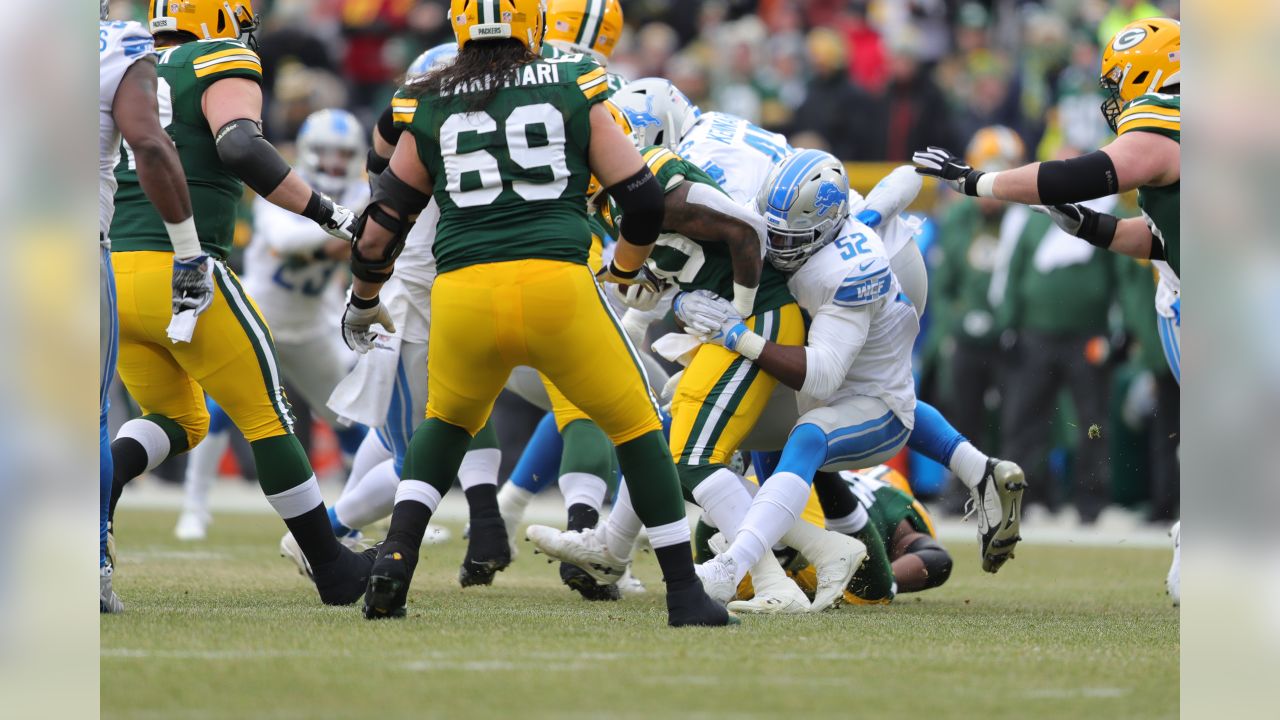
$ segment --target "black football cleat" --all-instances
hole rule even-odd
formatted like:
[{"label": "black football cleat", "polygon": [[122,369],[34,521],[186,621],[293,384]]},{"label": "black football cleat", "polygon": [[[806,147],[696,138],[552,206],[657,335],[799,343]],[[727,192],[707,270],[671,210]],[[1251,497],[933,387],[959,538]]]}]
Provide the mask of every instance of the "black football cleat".
[{"label": "black football cleat", "polygon": [[601,584],[584,571],[573,565],[561,562],[560,567],[560,576],[563,583],[571,589],[577,592],[585,599],[589,601],[618,601],[621,596],[619,588],[616,584]]},{"label": "black football cleat", "polygon": [[668,611],[668,625],[672,627],[699,626],[723,626],[740,624],[739,618],[728,612],[724,605],[717,603],[708,595],[699,581],[685,588],[676,590],[668,589],[666,599]]},{"label": "black football cleat", "polygon": [[342,606],[354,604],[364,594],[376,550],[371,548],[359,553],[342,546],[340,555],[332,562],[312,567],[312,576],[323,603],[327,605],[335,605]]},{"label": "black football cleat", "polygon": [[369,574],[363,612],[365,618],[370,620],[405,617],[406,612],[407,595],[417,558],[397,546],[389,546],[384,543],[377,547],[378,556],[374,562]]},{"label": "black football cleat", "polygon": [[496,573],[505,569],[511,562],[511,550],[505,524],[501,517],[474,519],[470,525],[470,533],[467,552],[460,567],[458,577],[461,586],[491,585]]}]

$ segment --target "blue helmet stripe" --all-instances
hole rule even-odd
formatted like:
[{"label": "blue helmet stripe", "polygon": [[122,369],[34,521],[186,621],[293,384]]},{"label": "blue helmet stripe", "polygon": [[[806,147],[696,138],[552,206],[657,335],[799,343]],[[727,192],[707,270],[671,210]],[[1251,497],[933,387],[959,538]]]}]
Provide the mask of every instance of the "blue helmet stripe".
[{"label": "blue helmet stripe", "polygon": [[769,201],[770,207],[785,211],[794,200],[805,177],[818,165],[826,159],[826,154],[811,150],[805,150],[791,156],[784,161],[783,169],[777,181],[771,190]]}]

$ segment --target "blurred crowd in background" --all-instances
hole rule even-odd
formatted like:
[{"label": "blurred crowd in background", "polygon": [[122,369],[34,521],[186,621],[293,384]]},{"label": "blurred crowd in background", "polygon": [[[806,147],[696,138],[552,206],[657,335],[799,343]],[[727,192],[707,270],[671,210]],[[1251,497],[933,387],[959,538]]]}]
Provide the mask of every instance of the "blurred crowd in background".
[{"label": "blurred crowd in background", "polygon": [[[674,81],[701,109],[726,111],[787,135],[795,146],[825,148],[850,163],[907,163],[916,149],[935,144],[963,153],[980,169],[998,169],[1031,160],[1068,157],[1103,146],[1112,137],[1098,109],[1100,48],[1119,27],[1144,16],[1179,17],[1179,0],[621,0],[627,27],[609,67],[628,79],[658,75]],[[1018,461],[1028,472],[1027,517],[1069,525],[1174,520],[1178,515],[1179,388],[1166,367],[1155,330],[1153,269],[1141,262],[1104,252],[1056,230],[1047,217],[998,202],[961,197],[926,184],[918,207],[930,220],[920,240],[931,270],[930,297],[916,365],[919,396],[939,406],[962,431],[989,453]],[[409,63],[423,50],[451,39],[447,0],[253,0],[264,22],[258,36],[264,71],[265,133],[286,148],[309,113],[324,107],[346,107],[370,126],[390,98]],[[906,459],[913,486],[940,510],[958,512],[967,493],[929,461]],[[511,467],[538,414],[510,397],[496,419],[504,441],[504,468]],[[112,17],[145,19],[145,2],[113,0]],[[1104,200],[1119,215],[1138,213],[1132,196]]]}]

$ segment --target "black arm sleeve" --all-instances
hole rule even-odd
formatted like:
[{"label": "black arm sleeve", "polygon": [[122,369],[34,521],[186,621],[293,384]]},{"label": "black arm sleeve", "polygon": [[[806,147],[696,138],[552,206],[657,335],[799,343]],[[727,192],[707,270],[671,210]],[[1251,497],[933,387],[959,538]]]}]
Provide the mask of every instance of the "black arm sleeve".
[{"label": "black arm sleeve", "polygon": [[633,245],[643,246],[653,244],[662,230],[664,218],[664,194],[660,185],[647,165],[631,177],[610,187],[606,191],[617,204],[622,213],[619,230],[623,238]]},{"label": "black arm sleeve", "polygon": [[215,135],[216,150],[223,164],[234,173],[259,195],[265,197],[271,193],[280,185],[291,170],[275,148],[263,137],[260,124],[252,120],[243,118],[227,122]]},{"label": "black arm sleeve", "polygon": [[[419,214],[430,201],[430,196],[405,183],[389,167],[378,179],[369,202],[356,227],[352,248],[351,269],[355,277],[371,282],[384,282],[390,278],[392,266],[403,248],[405,241]],[[375,222],[393,235],[379,253],[367,255],[361,241],[368,222]],[[384,206],[396,212],[398,217],[387,212]]]},{"label": "black arm sleeve", "polygon": [[384,110],[377,122],[376,127],[377,132],[390,144],[394,146],[397,142],[403,130],[395,126],[392,107],[389,104]]},{"label": "black arm sleeve", "polygon": [[1078,202],[1112,195],[1119,191],[1118,177],[1112,159],[1104,152],[1100,150],[1075,158],[1043,162],[1038,168],[1037,185],[1041,204],[1047,205]]}]

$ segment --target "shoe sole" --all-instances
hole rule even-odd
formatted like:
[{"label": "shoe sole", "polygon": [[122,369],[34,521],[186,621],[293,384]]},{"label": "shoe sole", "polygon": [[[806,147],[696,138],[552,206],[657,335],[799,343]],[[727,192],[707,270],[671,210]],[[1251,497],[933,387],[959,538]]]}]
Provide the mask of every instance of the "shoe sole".
[{"label": "shoe sole", "polygon": [[511,564],[509,559],[505,561],[500,560],[481,562],[465,560],[459,569],[458,579],[461,587],[484,586],[492,585],[496,573],[504,570]]},{"label": "shoe sole", "polygon": [[598,563],[581,563],[571,558],[566,554],[549,551],[530,535],[526,529],[526,541],[533,545],[533,554],[537,555],[541,554],[547,557],[549,563],[556,561],[563,562],[578,568],[587,574],[598,583],[605,585],[614,585],[625,575],[625,566],[620,572],[616,567],[608,566]]},{"label": "shoe sole", "polygon": [[807,604],[801,604],[795,600],[784,603],[771,604],[767,603],[757,603],[754,599],[750,601],[735,601],[728,604],[728,611],[749,614],[772,615],[801,615],[810,613]]},{"label": "shoe sole", "polygon": [[1019,532],[1023,493],[1027,486],[1024,472],[1014,464],[1011,469],[1004,463],[998,463],[994,471],[995,488],[1000,499],[1002,508],[1007,508],[1000,527],[993,536],[983,557],[983,569],[990,573],[996,573],[1006,561],[1013,558],[1016,545],[1021,539]]},{"label": "shoe sole", "polygon": [[370,575],[368,588],[365,594],[364,617],[369,620],[403,618],[406,614],[406,607],[399,599],[406,589],[404,581],[398,578],[382,575]]},{"label": "shoe sole", "polygon": [[[573,575],[567,578],[562,577],[563,583],[589,601],[598,601],[607,602],[620,600],[621,593],[617,586],[598,583],[583,571],[582,575]],[[569,565],[577,570],[577,566]]]}]

